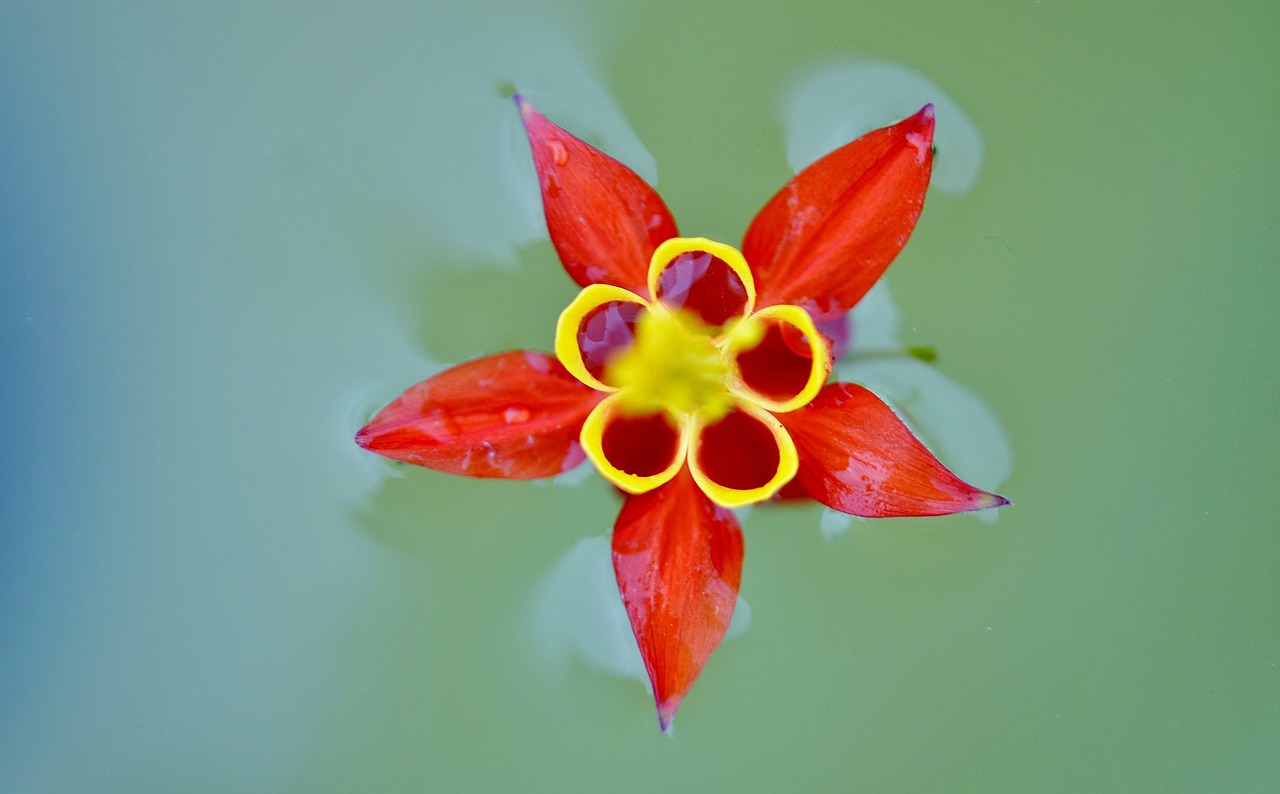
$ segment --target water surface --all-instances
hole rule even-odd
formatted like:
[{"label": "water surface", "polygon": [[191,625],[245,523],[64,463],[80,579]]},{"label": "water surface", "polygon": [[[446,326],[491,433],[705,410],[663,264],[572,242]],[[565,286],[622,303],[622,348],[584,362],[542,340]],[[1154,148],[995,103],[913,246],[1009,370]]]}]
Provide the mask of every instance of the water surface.
[{"label": "water surface", "polygon": [[[491,1],[464,12],[415,3],[354,10],[341,5],[229,3],[202,10],[145,4],[9,3],[0,12],[0,404],[4,404],[0,552],[0,789],[13,792],[593,790],[1262,791],[1280,775],[1280,537],[1275,520],[1280,258],[1276,8],[1262,4],[1024,3],[975,8],[949,3],[739,3],[733,14],[667,1],[596,4],[559,0],[539,11]],[[579,660],[544,654],[532,622],[540,586],[563,557],[609,528],[619,500],[592,475],[575,485],[479,482],[383,465],[349,441],[371,410],[445,364],[513,347],[550,348],[553,319],[574,293],[540,227],[531,170],[507,92],[518,87],[551,116],[656,180],[685,231],[733,241],[813,141],[911,102],[932,85],[971,123],[979,149],[939,146],[940,173],[914,237],[887,277],[901,315],[900,343],[935,347],[937,373],[983,400],[1007,436],[1013,464],[1000,489],[1017,503],[991,524],[969,516],[832,525],[819,507],[751,512],[743,584],[751,625],[719,651],[681,709],[674,739],[660,735],[644,687]],[[884,63],[912,78],[869,102],[848,70]],[[823,110],[822,92],[859,92]]]}]

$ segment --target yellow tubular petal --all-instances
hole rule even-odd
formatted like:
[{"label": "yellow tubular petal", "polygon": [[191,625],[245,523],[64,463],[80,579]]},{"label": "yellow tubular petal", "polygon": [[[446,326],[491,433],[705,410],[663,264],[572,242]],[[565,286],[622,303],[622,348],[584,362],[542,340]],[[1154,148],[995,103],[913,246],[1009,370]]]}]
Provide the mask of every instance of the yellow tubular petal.
[{"label": "yellow tubular petal", "polygon": [[678,436],[677,447],[671,464],[661,472],[648,476],[641,476],[618,469],[606,456],[603,447],[604,432],[609,420],[616,415],[626,415],[624,403],[626,393],[622,392],[606,398],[594,408],[585,421],[580,436],[580,442],[587,456],[592,462],[602,477],[628,493],[643,493],[662,485],[674,478],[686,460],[690,434],[690,423],[686,420],[675,420],[668,416],[669,421],[676,425]]},{"label": "yellow tubular petal", "polygon": [[[799,409],[810,403],[817,395],[825,383],[831,368],[830,349],[807,311],[795,305],[773,305],[760,310],[744,321],[742,334],[731,334],[726,341],[726,351],[732,362],[729,388],[736,396],[759,405],[774,413],[783,413]],[[759,325],[760,321],[773,321],[792,326],[801,332],[808,342],[811,352],[811,366],[808,379],[799,393],[787,400],[775,400],[758,393],[743,381],[736,362],[736,355],[753,349],[760,341],[763,335]]]},{"label": "yellow tubular petal", "polygon": [[582,322],[589,313],[600,306],[616,301],[637,303],[648,308],[648,302],[639,296],[623,288],[604,284],[593,284],[584,288],[562,312],[556,324],[554,349],[557,357],[569,372],[589,387],[604,392],[615,392],[619,388],[604,383],[591,374],[583,361],[578,339],[578,333]]},{"label": "yellow tubular petal", "polygon": [[659,245],[651,257],[648,274],[648,287],[650,295],[656,300],[659,277],[668,264],[680,254],[693,251],[704,251],[724,261],[740,279],[746,291],[746,305],[743,313],[748,316],[754,309],[756,294],[753,277],[745,259],[741,253],[734,247],[705,238],[677,238],[668,239]]},{"label": "yellow tubular petal", "polygon": [[766,410],[748,402],[737,404],[738,409],[758,420],[770,431],[777,445],[779,456],[778,469],[772,478],[762,486],[749,489],[737,489],[724,486],[711,479],[700,465],[698,446],[701,442],[703,426],[711,424],[697,419],[690,432],[691,439],[688,457],[690,470],[695,480],[707,496],[718,505],[728,508],[742,507],[769,499],[793,478],[798,470],[798,454],[790,435],[780,422]]}]

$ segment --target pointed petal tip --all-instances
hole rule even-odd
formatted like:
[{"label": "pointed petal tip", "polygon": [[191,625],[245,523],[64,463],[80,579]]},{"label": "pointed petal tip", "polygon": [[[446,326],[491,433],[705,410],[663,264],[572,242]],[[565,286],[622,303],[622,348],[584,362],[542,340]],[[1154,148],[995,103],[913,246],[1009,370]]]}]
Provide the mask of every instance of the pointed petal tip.
[{"label": "pointed petal tip", "polygon": [[355,435],[354,440],[356,444],[365,449],[369,449],[373,441],[374,435],[372,428],[372,423],[361,428]]},{"label": "pointed petal tip", "polygon": [[935,133],[935,115],[933,103],[929,103],[914,115],[900,123],[896,126],[902,130],[906,144],[915,148],[917,164],[930,164],[929,151],[933,145],[933,141]]},{"label": "pointed petal tip", "polygon": [[918,112],[914,118],[923,132],[927,145],[932,146],[935,133],[936,121],[935,107],[932,103],[928,103]]},{"label": "pointed petal tip", "polygon": [[629,495],[615,523],[611,541],[615,578],[648,676],[660,730],[669,733],[675,712],[725,635],[734,610],[739,588],[743,553],[742,532],[732,512],[714,506],[685,466],[670,482],[644,494]]},{"label": "pointed petal tip", "polygon": [[974,506],[973,510],[989,509],[993,509],[1012,505],[1011,500],[998,494],[990,493],[986,493],[979,503]]},{"label": "pointed petal tip", "polygon": [[906,138],[909,143],[918,148],[922,146],[932,146],[935,132],[936,122],[935,106],[929,102],[915,114],[901,123],[907,130]]},{"label": "pointed petal tip", "polygon": [[529,119],[540,119],[541,115],[534,105],[520,93],[516,93],[511,97],[515,103],[523,121],[527,123]]},{"label": "pointed petal tip", "polygon": [[658,719],[661,732],[669,736],[673,735],[673,721],[680,702],[680,698],[670,698],[658,706],[657,711]]}]

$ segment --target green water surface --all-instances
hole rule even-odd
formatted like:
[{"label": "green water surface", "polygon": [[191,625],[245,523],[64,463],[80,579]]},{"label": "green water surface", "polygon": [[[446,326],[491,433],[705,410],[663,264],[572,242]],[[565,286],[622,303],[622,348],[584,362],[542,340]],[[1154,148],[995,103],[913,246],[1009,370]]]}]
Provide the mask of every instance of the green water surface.
[{"label": "green water surface", "polygon": [[[0,6],[0,579],[0,792],[782,791],[1268,791],[1280,789],[1280,523],[1276,520],[1280,165],[1280,7],[1267,3],[1044,2],[548,3],[10,3]],[[544,236],[510,90],[526,91],[548,114],[656,179],[684,232],[736,242],[755,210],[789,177],[787,99],[815,73],[873,59],[926,76],[970,117],[982,140],[981,170],[969,191],[932,190],[916,233],[889,274],[906,344],[936,347],[940,372],[981,396],[1000,419],[1012,450],[1012,473],[999,488],[1016,502],[992,524],[970,517],[859,522],[827,539],[819,507],[755,511],[745,519],[748,629],[719,650],[664,737],[642,685],[540,652],[532,603],[547,571],[582,539],[608,531],[620,500],[593,475],[577,486],[475,481],[385,465],[350,442],[371,411],[444,364],[515,347],[549,349],[555,315],[576,293]]]}]

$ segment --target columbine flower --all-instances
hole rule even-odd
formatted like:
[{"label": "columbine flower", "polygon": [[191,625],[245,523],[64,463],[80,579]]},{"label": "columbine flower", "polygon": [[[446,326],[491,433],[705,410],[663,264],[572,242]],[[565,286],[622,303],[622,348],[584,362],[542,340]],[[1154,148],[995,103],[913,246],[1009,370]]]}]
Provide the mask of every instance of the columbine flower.
[{"label": "columbine flower", "polygon": [[611,536],[615,576],[652,685],[661,727],[668,730],[676,709],[725,633],[737,599],[743,553],[742,533],[731,509],[797,490],[836,510],[864,517],[936,515],[1001,506],[1008,500],[966,484],[936,460],[882,401],[859,385],[826,382],[832,361],[831,342],[818,328],[833,328],[876,281],[905,243],[920,212],[932,165],[933,107],[890,127],[876,130],[831,153],[800,173],[764,206],[748,228],[741,250],[703,238],[682,238],[660,196],[630,169],[558,127],[517,96],[538,173],[549,233],[565,269],[583,290],[561,315],[555,333],[555,357],[527,350],[498,354],[457,366],[410,388],[359,431],[357,443],[390,458],[467,476],[524,479],[557,475],[589,458],[602,476],[628,494]]}]

